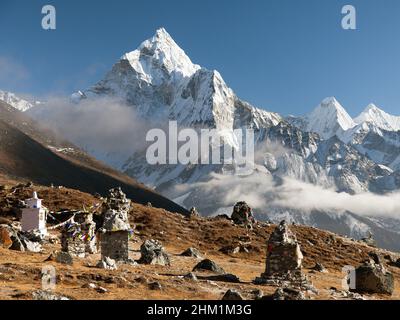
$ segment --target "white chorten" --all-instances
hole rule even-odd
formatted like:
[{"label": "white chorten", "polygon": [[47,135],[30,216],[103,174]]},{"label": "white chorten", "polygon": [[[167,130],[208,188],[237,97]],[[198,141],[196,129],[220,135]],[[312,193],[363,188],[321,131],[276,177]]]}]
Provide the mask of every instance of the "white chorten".
[{"label": "white chorten", "polygon": [[42,199],[38,199],[37,192],[34,192],[32,198],[26,200],[26,208],[22,208],[22,216],[21,223],[22,231],[28,231],[37,230],[43,235],[47,235],[46,223],[46,219],[47,213],[46,208],[42,206]]}]

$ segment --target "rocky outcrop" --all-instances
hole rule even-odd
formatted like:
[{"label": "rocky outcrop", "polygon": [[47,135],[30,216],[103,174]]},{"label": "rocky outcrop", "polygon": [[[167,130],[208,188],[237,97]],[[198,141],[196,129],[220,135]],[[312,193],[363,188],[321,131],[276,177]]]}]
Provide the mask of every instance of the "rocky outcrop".
[{"label": "rocky outcrop", "polygon": [[163,265],[163,266],[170,265],[170,260],[169,255],[165,252],[163,247],[161,243],[159,241],[151,239],[152,240],[147,240],[142,244],[140,249],[141,253],[141,257],[138,263],[142,264]]},{"label": "rocky outcrop", "polygon": [[374,260],[369,260],[362,265],[357,268],[355,272],[356,280],[356,287],[353,291],[360,293],[370,293],[387,294],[391,295],[394,290],[394,279],[393,274],[386,269],[382,264],[377,264]]},{"label": "rocky outcrop", "polygon": [[252,230],[253,224],[255,221],[252,211],[252,210],[246,202],[239,202],[235,204],[231,217],[231,218],[235,224],[242,225]]}]

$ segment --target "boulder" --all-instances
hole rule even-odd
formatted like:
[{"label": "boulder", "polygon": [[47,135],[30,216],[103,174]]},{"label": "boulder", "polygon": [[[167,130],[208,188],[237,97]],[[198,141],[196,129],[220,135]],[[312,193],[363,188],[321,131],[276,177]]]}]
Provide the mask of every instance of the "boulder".
[{"label": "boulder", "polygon": [[73,258],[69,253],[61,251],[53,251],[48,258],[47,258],[43,261],[52,261],[64,264],[72,265],[73,263]]},{"label": "boulder", "polygon": [[146,240],[141,246],[140,250],[141,252],[141,257],[139,261],[138,262],[142,264],[147,264],[169,266],[170,264],[170,259],[168,255],[164,250],[164,249],[159,241],[155,240]]},{"label": "boulder", "polygon": [[197,276],[193,273],[191,272],[189,273],[185,275],[184,274],[184,279],[195,281],[198,281]]},{"label": "boulder", "polygon": [[180,254],[182,256],[189,257],[193,257],[199,259],[203,258],[202,257],[202,256],[198,249],[190,247]]},{"label": "boulder", "polygon": [[392,274],[384,268],[383,264],[377,264],[373,261],[368,261],[362,265],[357,268],[355,272],[356,280],[356,287],[353,291],[360,293],[370,293],[387,294],[391,295],[394,290],[394,278]]},{"label": "boulder", "polygon": [[224,295],[222,298],[222,300],[231,301],[235,301],[244,300],[240,293],[237,291],[233,289],[229,289]]},{"label": "boulder", "polygon": [[251,209],[246,202],[239,202],[235,204],[231,217],[231,218],[234,223],[238,225],[243,225],[247,227],[248,228],[252,228],[253,224],[255,221],[253,214]]},{"label": "boulder", "polygon": [[115,260],[108,257],[103,257],[102,260],[101,260],[97,263],[97,267],[102,269],[111,270],[117,270],[118,268],[117,264]]},{"label": "boulder", "polygon": [[216,263],[209,259],[205,259],[201,261],[193,268],[193,271],[211,271],[220,274],[225,274],[225,271],[219,266]]}]

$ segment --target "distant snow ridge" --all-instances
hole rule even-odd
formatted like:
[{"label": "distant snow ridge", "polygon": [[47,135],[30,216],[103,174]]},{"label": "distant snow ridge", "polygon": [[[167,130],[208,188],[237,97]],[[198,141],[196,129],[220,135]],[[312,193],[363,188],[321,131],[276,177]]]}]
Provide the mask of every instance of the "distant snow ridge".
[{"label": "distant snow ridge", "polygon": [[300,124],[300,128],[305,131],[318,133],[322,139],[328,139],[336,135],[339,136],[345,131],[350,129],[356,126],[356,124],[339,102],[334,97],[330,97],[325,99],[309,114],[302,118],[297,118],[289,119],[289,121],[296,125]]},{"label": "distant snow ridge", "polygon": [[355,123],[360,124],[366,122],[370,122],[375,126],[388,131],[400,131],[400,116],[394,116],[387,113],[379,108],[375,104],[370,104],[359,116],[354,119]]},{"label": "distant snow ridge", "polygon": [[20,98],[13,93],[5,91],[0,91],[0,100],[10,105],[14,108],[22,112],[24,112],[41,103],[37,101],[31,102],[30,102],[21,98]]}]

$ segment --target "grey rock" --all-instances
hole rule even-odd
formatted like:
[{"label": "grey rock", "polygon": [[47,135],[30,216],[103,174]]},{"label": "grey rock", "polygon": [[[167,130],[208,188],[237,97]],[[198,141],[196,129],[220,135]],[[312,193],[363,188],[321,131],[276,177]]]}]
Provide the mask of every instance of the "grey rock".
[{"label": "grey rock", "polygon": [[149,289],[152,290],[162,290],[162,287],[160,283],[158,282],[152,282],[148,284]]},{"label": "grey rock", "polygon": [[233,289],[229,289],[224,295],[222,298],[222,300],[231,301],[235,301],[244,300],[240,293],[237,291]]},{"label": "grey rock", "polygon": [[225,274],[225,271],[219,266],[216,263],[209,259],[205,259],[201,261],[193,268],[193,271],[210,271],[221,274]]},{"label": "grey rock", "polygon": [[71,254],[67,252],[61,251],[59,251],[55,253],[55,258],[56,262],[64,264],[72,265],[73,263],[73,258]]},{"label": "grey rock", "polygon": [[191,272],[189,273],[185,275],[184,274],[184,279],[195,281],[198,281],[198,279],[196,275],[193,273]]},{"label": "grey rock", "polygon": [[140,250],[141,252],[141,257],[139,261],[138,262],[142,264],[148,264],[168,266],[170,265],[170,259],[168,255],[164,250],[164,249],[159,241],[155,240],[146,240],[141,246]]},{"label": "grey rock", "polygon": [[386,270],[382,264],[376,264],[372,261],[363,264],[356,269],[356,289],[352,290],[358,293],[370,293],[387,294],[391,295],[394,290],[394,278],[392,273]]},{"label": "grey rock", "polygon": [[108,257],[102,257],[102,259],[97,263],[97,267],[102,269],[111,270],[117,270],[118,268],[117,264],[115,260]]},{"label": "grey rock", "polygon": [[67,297],[59,294],[54,293],[50,291],[41,290],[37,290],[32,293],[32,296],[34,300],[69,300],[71,299]]},{"label": "grey rock", "polygon": [[198,249],[190,247],[180,254],[182,256],[189,257],[193,257],[199,259],[203,258],[202,257],[202,256]]}]

